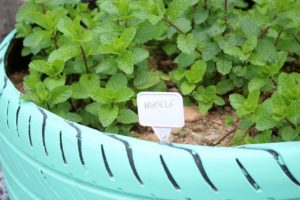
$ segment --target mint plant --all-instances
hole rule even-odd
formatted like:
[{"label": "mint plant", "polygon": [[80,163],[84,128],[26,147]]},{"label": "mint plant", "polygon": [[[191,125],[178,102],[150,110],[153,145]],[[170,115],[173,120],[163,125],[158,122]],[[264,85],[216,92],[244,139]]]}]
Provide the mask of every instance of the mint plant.
[{"label": "mint plant", "polygon": [[105,131],[127,133],[137,121],[135,95],[141,91],[167,91],[173,87],[177,87],[187,103],[198,105],[200,113],[204,114],[216,107],[231,104],[240,119],[240,126],[233,143],[237,144],[251,142],[286,141],[299,139],[299,116],[294,112],[299,101],[299,82],[297,64],[300,52],[300,17],[300,2],[295,0],[255,0],[252,8],[243,0],[224,1],[204,0],[96,0],[96,7],[91,9],[87,3],[83,3],[78,0],[23,0],[27,3],[17,13],[17,37],[23,39],[22,55],[32,55],[32,61],[29,66],[29,73],[24,82],[26,93],[22,97],[44,107],[65,118]]}]

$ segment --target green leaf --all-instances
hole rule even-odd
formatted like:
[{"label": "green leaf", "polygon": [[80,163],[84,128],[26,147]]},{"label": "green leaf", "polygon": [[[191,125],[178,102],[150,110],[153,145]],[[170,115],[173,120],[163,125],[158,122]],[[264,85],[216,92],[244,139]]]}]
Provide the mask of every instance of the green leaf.
[{"label": "green leaf", "polygon": [[139,73],[138,73],[135,78],[133,83],[136,89],[142,90],[147,89],[159,83],[161,79],[160,78],[160,73],[156,71],[157,72],[147,71],[143,71]]},{"label": "green leaf", "polygon": [[81,76],[79,82],[84,88],[86,88],[87,91],[92,91],[100,86],[100,79],[98,75],[96,74],[84,74],[82,75]]},{"label": "green leaf", "polygon": [[244,103],[244,106],[247,111],[249,111],[254,112],[256,108],[258,105],[260,95],[260,91],[258,90],[254,90],[250,92],[247,98]]},{"label": "green leaf", "polygon": [[51,91],[51,96],[49,100],[49,104],[52,105],[53,105],[67,101],[71,96],[72,94],[72,88],[69,86],[59,86],[61,87],[57,87]]},{"label": "green leaf", "polygon": [[253,143],[258,144],[263,143],[267,143],[272,141],[272,131],[270,130],[266,130],[268,131],[265,131],[259,134],[253,139]]},{"label": "green leaf", "polygon": [[122,33],[120,37],[121,41],[124,43],[124,47],[125,49],[130,45],[134,38],[136,34],[136,29],[133,27],[129,27],[131,28],[126,28]]},{"label": "green leaf", "polygon": [[27,16],[30,22],[34,24],[36,24],[44,28],[45,29],[50,29],[50,28],[49,24],[51,23],[45,15],[39,12],[31,12],[27,13]]},{"label": "green leaf", "polygon": [[214,100],[214,102],[213,100],[214,104],[219,105],[217,106],[221,106],[225,105],[225,100],[224,102],[223,98],[220,97],[215,95]]},{"label": "green leaf", "polygon": [[185,71],[187,71],[183,68],[179,68],[175,70],[169,72],[169,74],[171,78],[174,82],[177,82],[181,80],[185,77]]},{"label": "green leaf", "polygon": [[131,99],[134,95],[134,93],[132,89],[128,88],[121,88],[121,89],[117,91],[115,101],[115,103],[118,103],[125,102]]},{"label": "green leaf", "polygon": [[132,74],[134,69],[134,59],[132,53],[130,51],[126,51],[118,57],[116,61],[117,61],[118,65],[118,68],[124,72],[124,73],[128,74]]},{"label": "green leaf", "polygon": [[100,108],[100,104],[96,102],[95,102],[88,104],[85,108],[85,110],[89,113],[93,115],[98,116],[99,108]]},{"label": "green leaf", "polygon": [[67,77],[63,76],[59,78],[47,77],[44,81],[44,83],[48,90],[50,90],[50,91],[57,87],[65,85],[66,78]]},{"label": "green leaf", "polygon": [[160,22],[155,25],[152,24],[148,22],[144,22],[146,23],[142,23],[138,29],[136,35],[134,43],[135,42],[140,44],[144,44],[146,42],[159,37],[163,35],[166,32],[167,28],[166,24],[164,22]]},{"label": "green leaf", "polygon": [[281,73],[278,79],[278,90],[279,94],[286,98],[286,99],[291,100],[297,100],[297,97],[298,99],[300,93],[299,84],[297,85],[296,81],[292,78],[292,76],[285,73]]},{"label": "green leaf", "polygon": [[111,77],[107,83],[106,88],[114,89],[118,90],[116,89],[120,89],[122,88],[127,87],[127,83],[128,83],[126,76],[122,73],[118,73],[111,76]]},{"label": "green leaf", "polygon": [[89,97],[89,93],[87,89],[79,83],[73,83],[71,87],[72,87],[72,96],[70,96],[74,99],[85,99]]},{"label": "green leaf", "polygon": [[61,61],[65,62],[71,59],[72,58],[78,57],[80,52],[79,47],[73,46],[74,45],[70,45],[66,46],[63,46],[56,50],[52,51],[52,53],[50,54],[48,59],[49,63],[52,63],[57,60],[61,60]]},{"label": "green leaf", "polygon": [[175,19],[179,17],[187,10],[189,6],[193,5],[193,1],[191,0],[174,0],[169,3],[168,5],[168,9],[167,7],[166,15],[172,19]]},{"label": "green leaf", "polygon": [[105,74],[113,75],[114,74],[117,72],[117,63],[114,58],[110,58],[112,57],[108,58],[107,58],[101,61],[99,65],[96,66],[96,73]]},{"label": "green leaf", "polygon": [[254,90],[259,90],[263,87],[268,83],[268,79],[264,78],[256,77],[258,78],[255,78],[251,79],[248,85],[249,92],[250,92]]},{"label": "green leaf", "polygon": [[245,54],[249,53],[254,50],[257,45],[257,37],[255,36],[249,36],[245,42],[242,47],[243,53],[245,53]]},{"label": "green leaf", "polygon": [[258,43],[257,48],[256,46],[256,51],[259,58],[261,60],[264,62],[275,63],[277,62],[277,52],[275,47],[272,41],[268,39],[261,39]]},{"label": "green leaf", "polygon": [[102,126],[106,127],[112,124],[116,119],[118,115],[119,109],[117,105],[113,105],[107,104],[109,105],[101,105],[98,112],[99,121],[101,122]]},{"label": "green leaf", "polygon": [[216,64],[218,72],[222,74],[223,75],[229,74],[232,68],[232,61],[226,60],[228,59],[220,58],[222,59],[218,59]]},{"label": "green leaf", "polygon": [[200,24],[206,21],[209,15],[209,11],[207,10],[206,10],[200,6],[195,10],[194,14],[193,12],[193,17],[196,24]]},{"label": "green leaf", "polygon": [[197,42],[192,34],[185,35],[181,34],[179,36],[178,34],[177,40],[177,44],[179,49],[183,52],[187,54],[192,54],[194,51],[197,45]]},{"label": "green leaf", "polygon": [[202,81],[204,75],[207,67],[206,62],[202,61],[203,60],[198,60],[192,65],[191,70],[189,70],[185,71],[185,76],[187,80],[191,83],[198,83],[198,82]]},{"label": "green leaf", "polygon": [[74,113],[69,112],[65,113],[63,117],[68,120],[71,121],[78,123],[82,121],[83,119],[80,115],[75,113]]},{"label": "green leaf", "polygon": [[210,109],[212,108],[213,104],[214,103],[199,103],[198,106],[200,114],[204,114],[203,115],[207,113],[209,110]]},{"label": "green leaf", "polygon": [[231,138],[230,145],[232,146],[236,146],[240,145],[245,144],[245,141],[247,137],[247,131],[245,130],[238,129],[234,134],[232,140]]},{"label": "green leaf", "polygon": [[233,94],[229,96],[229,99],[230,103],[234,109],[238,110],[241,106],[243,106],[245,99],[242,95],[238,94]]},{"label": "green leaf", "polygon": [[191,54],[181,53],[175,58],[174,63],[177,63],[179,67],[179,68],[183,68],[193,64],[195,62],[196,58],[195,54]]},{"label": "green leaf", "polygon": [[23,42],[24,47],[29,47],[31,50],[33,54],[37,54],[41,49],[49,47],[51,44],[51,32],[39,29],[40,28],[34,28],[32,33],[25,38]]},{"label": "green leaf", "polygon": [[289,126],[286,126],[282,128],[279,131],[280,136],[281,136],[284,141],[292,141],[296,139],[299,135],[300,133],[300,129],[293,129],[293,128]]},{"label": "green leaf", "polygon": [[286,113],[287,107],[285,103],[283,98],[277,93],[274,93],[271,98],[272,107],[273,109],[272,108],[273,113],[274,113],[279,117],[280,117],[284,118]]},{"label": "green leaf", "polygon": [[187,95],[191,93],[196,87],[197,86],[193,83],[187,82],[189,81],[185,81],[181,84],[180,88],[180,92],[181,91],[183,95]]},{"label": "green leaf", "polygon": [[101,104],[108,104],[113,103],[113,101],[115,97],[115,93],[113,93],[113,95],[110,94],[107,89],[103,88],[102,88],[98,87],[100,88],[95,89],[92,91],[91,92],[91,98],[95,101]]},{"label": "green leaf", "polygon": [[222,95],[226,94],[227,92],[232,91],[235,87],[232,80],[228,79],[224,79],[220,81],[219,81],[217,85],[216,84],[217,90],[217,94]]},{"label": "green leaf", "polygon": [[121,109],[119,112],[119,114],[117,118],[117,121],[124,124],[130,124],[138,122],[138,118],[136,113],[129,109]]},{"label": "green leaf", "polygon": [[240,26],[244,34],[248,36],[258,36],[260,33],[260,29],[256,22],[253,19],[245,18],[240,21]]},{"label": "green leaf", "polygon": [[221,50],[215,42],[206,42],[202,49],[201,50],[203,60],[206,61],[212,60]]},{"label": "green leaf", "polygon": [[134,64],[137,64],[143,61],[147,58],[149,57],[149,53],[146,49],[140,48],[135,48],[131,50],[132,54],[133,54]]},{"label": "green leaf", "polygon": [[52,75],[53,74],[51,68],[50,64],[46,61],[42,60],[36,60],[32,61],[29,65],[30,69],[32,69],[38,72],[39,72],[50,75],[50,74]]}]

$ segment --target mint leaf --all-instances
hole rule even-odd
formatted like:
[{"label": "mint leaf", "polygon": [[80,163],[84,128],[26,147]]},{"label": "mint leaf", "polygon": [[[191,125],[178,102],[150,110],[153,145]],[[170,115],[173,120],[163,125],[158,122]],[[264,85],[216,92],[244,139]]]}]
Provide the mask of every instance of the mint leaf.
[{"label": "mint leaf", "polygon": [[230,103],[233,107],[234,108],[237,110],[242,106],[243,106],[243,104],[245,100],[245,99],[242,95],[238,94],[233,94],[229,96]]},{"label": "mint leaf", "polygon": [[159,83],[161,79],[160,78],[160,74],[159,72],[143,71],[139,73],[138,73],[135,78],[133,82],[134,85],[136,89],[143,90],[149,88]]},{"label": "mint leaf", "polygon": [[71,58],[78,57],[80,52],[79,48],[75,46],[71,45],[67,45],[69,46],[63,46],[58,49],[53,51],[49,56],[48,60],[51,64],[52,63],[57,60],[61,60],[61,61],[65,62],[71,59]]},{"label": "mint leaf", "polygon": [[132,53],[129,51],[125,51],[124,53],[119,56],[116,60],[118,64],[118,68],[124,72],[124,73],[128,74],[132,74],[134,69],[134,59]]},{"label": "mint leaf", "polygon": [[71,97],[72,93],[72,88],[69,86],[59,86],[61,87],[57,87],[51,91],[51,95],[49,101],[50,105],[52,105],[52,106],[56,104],[61,103],[66,101]]},{"label": "mint leaf", "polygon": [[134,64],[137,64],[143,61],[147,58],[149,57],[149,53],[146,49],[140,48],[135,48],[131,50],[132,54],[133,54]]},{"label": "mint leaf", "polygon": [[119,112],[119,114],[117,118],[117,121],[124,124],[130,124],[138,122],[138,118],[136,113],[129,109],[121,109]]},{"label": "mint leaf", "polygon": [[286,126],[282,128],[279,131],[280,136],[281,136],[284,141],[292,141],[296,139],[299,135],[300,134],[300,130],[293,129],[293,128],[289,126]]},{"label": "mint leaf", "polygon": [[219,59],[218,59],[216,64],[218,72],[222,74],[223,75],[229,74],[232,68],[232,61],[227,60],[223,58]]},{"label": "mint leaf", "polygon": [[184,96],[185,95],[190,94],[196,87],[197,86],[193,83],[187,82],[189,81],[185,81],[181,84],[180,89],[180,90]]},{"label": "mint leaf", "polygon": [[197,43],[197,42],[192,34],[185,35],[181,34],[177,37],[177,44],[179,49],[183,52],[187,54],[189,54],[193,53],[196,47]]},{"label": "mint leaf", "polygon": [[121,41],[124,43],[124,47],[125,49],[130,45],[134,38],[136,33],[136,29],[133,27],[129,28],[126,28],[122,33],[120,37]]},{"label": "mint leaf", "polygon": [[106,127],[112,124],[116,119],[118,115],[119,109],[117,105],[113,105],[107,104],[109,105],[101,105],[98,112],[99,121],[101,122],[102,126]]},{"label": "mint leaf", "polygon": [[115,103],[118,103],[125,102],[131,99],[134,95],[134,93],[132,89],[128,88],[121,88],[121,89],[117,91],[115,98]]},{"label": "mint leaf", "polygon": [[106,85],[106,88],[114,89],[118,90],[116,89],[120,89],[126,87],[127,87],[127,83],[128,83],[126,76],[122,73],[118,73],[114,75],[113,74],[109,80]]},{"label": "mint leaf", "polygon": [[185,71],[185,76],[187,80],[191,83],[197,83],[201,81],[202,80],[205,73],[206,69],[207,66],[205,62],[201,60],[198,60],[192,65],[191,70],[189,70]]},{"label": "mint leaf", "polygon": [[72,87],[72,96],[70,96],[74,99],[85,99],[89,97],[89,93],[87,89],[79,83],[73,83],[71,87]]}]

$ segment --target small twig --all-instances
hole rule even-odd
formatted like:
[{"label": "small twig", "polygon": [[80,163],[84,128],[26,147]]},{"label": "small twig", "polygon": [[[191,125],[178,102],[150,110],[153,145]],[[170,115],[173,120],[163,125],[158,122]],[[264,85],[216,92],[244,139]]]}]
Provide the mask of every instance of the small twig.
[{"label": "small twig", "polygon": [[237,130],[238,126],[239,119],[234,122],[234,127],[221,138],[216,142],[211,145],[211,146],[215,146],[218,145],[223,141],[229,136]]},{"label": "small twig", "polygon": [[297,126],[293,123],[287,118],[284,118],[285,121],[290,124],[290,125],[293,129],[297,129]]},{"label": "small twig", "polygon": [[88,69],[88,64],[86,55],[82,46],[80,46],[80,48],[81,52],[85,67],[85,70],[87,74],[90,74],[89,67]]},{"label": "small twig", "polygon": [[283,31],[279,31],[275,41],[275,46],[277,46],[281,36],[282,32]]}]

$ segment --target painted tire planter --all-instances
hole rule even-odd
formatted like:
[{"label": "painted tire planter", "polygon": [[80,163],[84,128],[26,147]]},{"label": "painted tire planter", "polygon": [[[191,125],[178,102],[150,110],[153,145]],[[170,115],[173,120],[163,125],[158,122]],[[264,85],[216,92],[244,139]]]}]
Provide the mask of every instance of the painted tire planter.
[{"label": "painted tire planter", "polygon": [[14,36],[14,31],[0,45],[0,142],[0,160],[3,166],[6,184],[12,200],[39,200],[63,200],[67,199],[76,200],[94,200],[102,199],[107,200],[126,199],[130,200],[153,199],[186,200],[283,200],[292,200],[300,199],[300,142],[281,143],[257,145],[248,145],[234,148],[218,147],[209,147],[177,144],[169,145],[163,145],[122,136],[105,133],[74,123],[65,120],[31,103],[19,101],[20,94],[6,76],[4,58],[9,45]]}]

